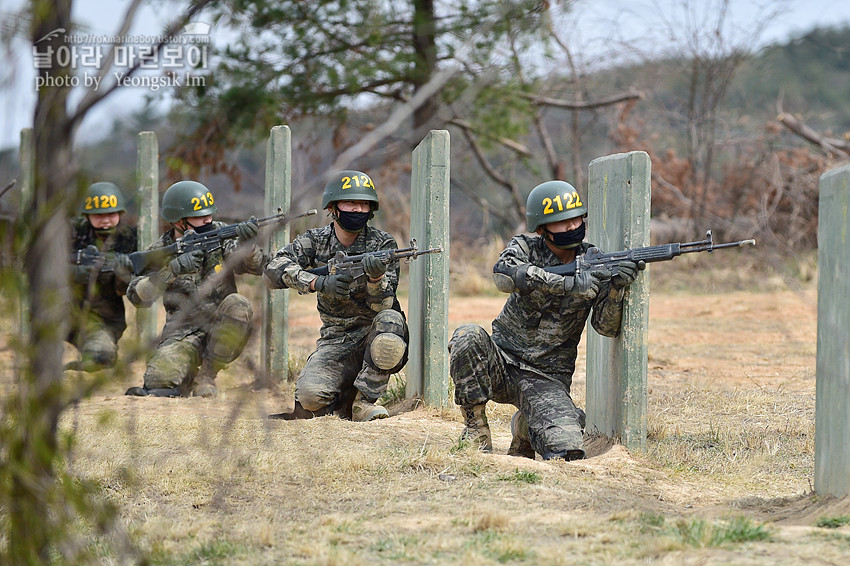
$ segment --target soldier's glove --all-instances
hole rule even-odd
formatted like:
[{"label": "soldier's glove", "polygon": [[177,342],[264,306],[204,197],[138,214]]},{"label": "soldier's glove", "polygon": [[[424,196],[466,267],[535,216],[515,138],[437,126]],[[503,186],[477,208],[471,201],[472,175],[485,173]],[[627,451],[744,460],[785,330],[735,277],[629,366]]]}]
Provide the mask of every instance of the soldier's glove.
[{"label": "soldier's glove", "polygon": [[612,278],[610,271],[599,269],[589,271],[579,272],[572,276],[565,276],[565,291],[587,301],[593,300],[597,296],[601,283],[606,279]]},{"label": "soldier's glove", "polygon": [[238,241],[245,242],[253,239],[257,235],[259,228],[255,218],[251,216],[251,219],[237,224],[235,229]]},{"label": "soldier's glove", "polygon": [[202,250],[194,250],[194,251],[182,254],[170,261],[169,266],[171,271],[175,277],[182,275],[200,271],[203,265],[204,253]]},{"label": "soldier's glove", "polygon": [[116,270],[121,270],[126,272],[133,273],[133,265],[128,254],[116,254],[115,259],[115,266]]},{"label": "soldier's glove", "polygon": [[617,274],[611,280],[611,284],[614,289],[622,289],[629,286],[634,282],[638,275],[639,270],[645,266],[644,262],[637,263],[637,262],[626,260],[618,263],[617,266]]},{"label": "soldier's glove", "polygon": [[317,292],[331,295],[339,299],[346,299],[350,297],[350,283],[354,280],[351,275],[343,273],[344,274],[333,274],[325,276],[319,276],[316,280],[314,287]]},{"label": "soldier's glove", "polygon": [[71,265],[71,272],[72,280],[76,283],[82,285],[88,284],[91,274],[91,266],[83,265]]},{"label": "soldier's glove", "polygon": [[371,255],[365,255],[362,260],[362,266],[364,271],[369,278],[375,280],[381,278],[385,273],[387,269],[387,265],[379,258]]},{"label": "soldier's glove", "polygon": [[[88,265],[74,264],[71,268],[71,273],[72,279],[75,283],[83,285],[88,284],[92,274],[91,271],[95,265]],[[89,244],[83,251],[83,255],[88,256],[96,256],[100,253],[96,246]]]},{"label": "soldier's glove", "polygon": [[126,283],[129,283],[130,277],[134,274],[133,265],[128,255],[124,254],[116,254],[115,259],[115,272],[118,279]]}]

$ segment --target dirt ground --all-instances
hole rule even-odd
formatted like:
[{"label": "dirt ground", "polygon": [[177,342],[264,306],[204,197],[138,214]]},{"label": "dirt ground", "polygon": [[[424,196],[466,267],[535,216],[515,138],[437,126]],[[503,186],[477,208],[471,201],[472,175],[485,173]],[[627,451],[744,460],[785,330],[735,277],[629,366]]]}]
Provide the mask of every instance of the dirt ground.
[{"label": "dirt ground", "polygon": [[[653,293],[650,302],[649,347],[649,453],[636,455],[604,439],[587,438],[588,459],[578,462],[548,462],[508,457],[510,406],[489,408],[495,448],[491,456],[455,448],[462,425],[457,408],[427,408],[415,401],[393,402],[389,419],[359,425],[331,417],[296,422],[268,421],[264,416],[292,408],[292,384],[275,392],[251,390],[259,357],[256,336],[245,355],[220,377],[221,398],[164,400],[123,397],[125,387],[139,384],[143,366],[136,361],[129,377],[111,383],[72,411],[66,423],[80,434],[80,455],[72,464],[80,474],[112,486],[128,466],[142,480],[137,494],[109,491],[124,508],[127,527],[148,551],[173,558],[186,541],[167,527],[183,518],[186,490],[196,490],[189,514],[201,527],[189,529],[193,541],[239,536],[248,542],[220,563],[348,564],[353,563],[490,563],[843,564],[850,558],[850,527],[826,531],[815,524],[821,517],[850,517],[850,502],[813,494],[815,364],[817,319],[817,289],[812,284],[796,290],[702,294],[690,292]],[[741,514],[771,529],[772,540],[729,545],[687,544],[676,533],[683,523],[718,520]],[[319,326],[314,297],[290,294],[290,353],[304,357],[312,350]],[[471,321],[487,328],[504,304],[503,296],[451,298],[449,331]],[[211,478],[199,488],[183,485],[173,475],[193,468],[206,469]],[[207,464],[195,439],[205,437],[228,453]],[[583,407],[586,379],[582,349],[574,382],[574,398]],[[118,418],[120,434],[85,423],[106,421]],[[150,470],[163,465],[172,479],[167,481]],[[539,478],[532,486],[511,478]]]}]

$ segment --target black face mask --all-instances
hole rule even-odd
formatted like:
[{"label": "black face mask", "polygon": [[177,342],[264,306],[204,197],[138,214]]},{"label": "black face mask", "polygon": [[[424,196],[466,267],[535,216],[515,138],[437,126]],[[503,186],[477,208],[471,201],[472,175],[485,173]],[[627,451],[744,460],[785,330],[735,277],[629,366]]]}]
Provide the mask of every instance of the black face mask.
[{"label": "black face mask", "polygon": [[576,229],[564,232],[553,233],[547,230],[544,230],[548,240],[558,249],[569,249],[577,247],[584,239],[586,230],[586,226],[583,221],[582,224]]},{"label": "black face mask", "polygon": [[337,209],[336,217],[339,224],[343,229],[349,232],[358,232],[365,227],[371,215],[371,212],[346,212]]},{"label": "black face mask", "polygon": [[212,222],[201,225],[196,227],[191,225],[187,222],[187,229],[193,229],[196,233],[201,234],[208,232],[215,229],[215,227]]},{"label": "black face mask", "polygon": [[108,228],[99,229],[92,227],[94,232],[98,237],[102,238],[106,238],[115,233],[117,226],[112,226],[114,227]]}]

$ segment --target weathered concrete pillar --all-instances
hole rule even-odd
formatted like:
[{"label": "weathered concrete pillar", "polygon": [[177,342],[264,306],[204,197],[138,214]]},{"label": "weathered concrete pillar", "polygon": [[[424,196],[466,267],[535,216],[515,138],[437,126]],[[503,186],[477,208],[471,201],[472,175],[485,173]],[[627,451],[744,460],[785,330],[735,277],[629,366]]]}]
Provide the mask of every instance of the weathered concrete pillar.
[{"label": "weathered concrete pillar", "polygon": [[443,253],[422,255],[410,264],[410,285],[408,313],[410,334],[409,359],[406,369],[406,396],[422,395],[426,404],[433,406],[445,406],[449,404],[449,361],[447,349],[448,337],[450,148],[450,134],[444,130],[432,130],[414,150],[412,160],[411,237],[415,238],[420,249],[443,247]]},{"label": "weathered concrete pillar", "polygon": [[[266,375],[271,382],[279,383],[295,377],[288,374],[288,322],[287,315],[289,299],[289,289],[270,290],[263,285],[263,330],[261,340],[261,363]],[[289,126],[276,126],[271,129],[267,145],[265,187],[265,215],[276,214],[279,207],[285,212],[290,211],[291,189],[291,132]],[[265,244],[267,250],[271,255],[289,242],[290,234],[289,223],[283,228],[272,226]]]},{"label": "weathered concrete pillar", "polygon": [[[649,275],[648,267],[627,291],[620,337],[613,339],[600,336],[587,325],[587,430],[618,438],[630,450],[646,450]],[[589,166],[588,217],[589,241],[604,251],[611,251],[648,246],[650,242],[650,158],[646,153],[637,151],[594,159]]]},{"label": "weathered concrete pillar", "polygon": [[816,373],[815,490],[820,494],[844,497],[850,493],[850,369],[850,256],[850,166],[845,166],[821,175],[818,226],[818,316]]},{"label": "weathered concrete pillar", "polygon": [[[140,196],[138,226],[137,225],[139,250],[145,250],[160,237],[159,222],[159,166],[158,141],[155,133],[150,131],[138,133],[137,164],[137,171],[138,189]],[[152,347],[155,343],[158,331],[157,316],[162,301],[160,297],[150,308],[135,309],[136,315],[136,326],[140,342],[147,347]]]}]

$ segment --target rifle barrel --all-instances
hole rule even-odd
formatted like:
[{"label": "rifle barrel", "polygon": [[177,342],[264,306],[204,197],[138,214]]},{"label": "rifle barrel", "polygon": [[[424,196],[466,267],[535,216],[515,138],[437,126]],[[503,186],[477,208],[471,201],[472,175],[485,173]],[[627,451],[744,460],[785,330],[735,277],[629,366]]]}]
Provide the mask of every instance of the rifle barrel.
[{"label": "rifle barrel", "polygon": [[716,244],[712,247],[716,248],[739,247],[747,246],[749,245],[754,246],[757,244],[754,238],[745,240],[734,242],[720,244]]}]

